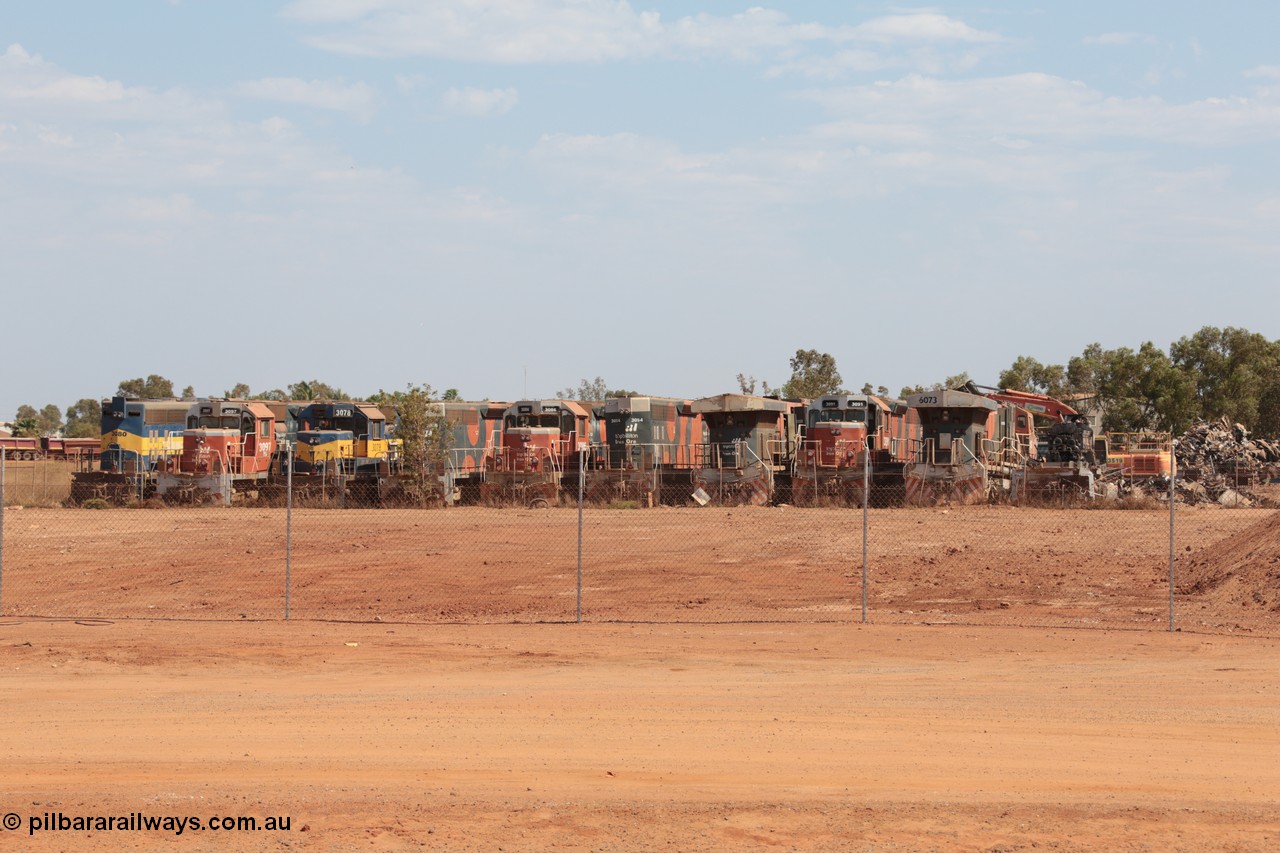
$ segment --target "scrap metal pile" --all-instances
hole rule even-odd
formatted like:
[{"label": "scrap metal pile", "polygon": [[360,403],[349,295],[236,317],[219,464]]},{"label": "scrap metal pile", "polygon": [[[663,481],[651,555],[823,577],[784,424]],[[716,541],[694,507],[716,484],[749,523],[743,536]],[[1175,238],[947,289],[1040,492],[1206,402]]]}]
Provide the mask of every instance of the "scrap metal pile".
[{"label": "scrap metal pile", "polygon": [[1250,491],[1250,487],[1265,483],[1280,475],[1280,442],[1250,437],[1248,430],[1242,424],[1234,424],[1224,417],[1216,421],[1196,423],[1174,442],[1178,473],[1180,498],[1188,502],[1216,502],[1227,506],[1268,505],[1270,500]]}]

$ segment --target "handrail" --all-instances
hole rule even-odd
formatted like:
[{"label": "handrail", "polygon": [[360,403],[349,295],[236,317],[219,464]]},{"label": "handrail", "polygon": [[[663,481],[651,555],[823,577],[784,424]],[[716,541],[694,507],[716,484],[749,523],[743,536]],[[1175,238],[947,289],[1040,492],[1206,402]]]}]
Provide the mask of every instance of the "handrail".
[{"label": "handrail", "polygon": [[[680,449],[683,445],[673,442],[626,442],[621,448],[607,443],[597,442],[589,445],[589,454],[596,468],[604,470],[648,470],[678,463]],[[623,459],[624,465],[615,466],[613,458],[619,454]],[[633,464],[638,456],[640,464]],[[688,445],[691,449],[697,445]]]},{"label": "handrail", "polygon": [[765,464],[750,446],[748,442],[743,442],[746,446],[747,451],[761,466],[765,473],[769,492],[772,495],[774,487],[774,474],[772,464]]}]

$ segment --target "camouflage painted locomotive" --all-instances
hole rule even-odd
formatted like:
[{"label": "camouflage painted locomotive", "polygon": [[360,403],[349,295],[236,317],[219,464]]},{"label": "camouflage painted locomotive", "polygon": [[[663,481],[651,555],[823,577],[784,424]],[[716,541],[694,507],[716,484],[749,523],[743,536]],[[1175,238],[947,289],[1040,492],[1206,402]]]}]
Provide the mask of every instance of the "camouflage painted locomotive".
[{"label": "camouflage painted locomotive", "polygon": [[650,396],[630,396],[607,399],[597,410],[597,416],[603,420],[602,442],[593,447],[585,477],[586,497],[594,502],[634,500],[644,505],[684,503],[693,489],[692,478],[699,447],[707,443],[706,431],[701,414],[693,412],[690,401]]},{"label": "camouflage painted locomotive", "polygon": [[[432,504],[474,503],[478,501],[485,469],[501,446],[502,419],[508,403],[472,402],[450,400],[427,403],[425,414],[428,420],[424,437],[434,447],[435,467],[427,477],[429,484],[425,490],[417,483],[410,485],[405,478],[409,478],[402,450],[406,437],[399,410],[395,406],[385,405],[379,407],[389,421],[393,444],[393,457],[399,457],[399,465],[392,463],[393,477],[402,487],[398,492],[394,484],[384,490],[384,500],[417,502],[422,501]],[[442,426],[446,434],[441,442],[432,433]]]},{"label": "camouflage painted locomotive", "polygon": [[920,427],[918,415],[903,402],[869,395],[829,395],[810,402],[807,408],[792,473],[792,501],[800,506],[828,502],[861,505],[864,499],[864,483],[870,483],[872,500],[877,503],[898,503],[904,496],[904,468],[919,447]]},{"label": "camouflage painted locomotive", "polygon": [[494,457],[501,450],[503,418],[509,403],[488,401],[480,402],[445,401],[431,404],[433,413],[445,420],[450,430],[450,434],[445,486],[449,502],[475,503],[479,500],[481,486],[486,469],[492,467]]}]

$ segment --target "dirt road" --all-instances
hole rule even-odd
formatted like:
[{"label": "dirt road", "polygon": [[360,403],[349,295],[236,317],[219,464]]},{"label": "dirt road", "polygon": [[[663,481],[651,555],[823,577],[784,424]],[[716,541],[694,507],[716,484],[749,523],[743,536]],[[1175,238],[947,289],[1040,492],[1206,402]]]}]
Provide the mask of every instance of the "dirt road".
[{"label": "dirt road", "polygon": [[[53,623],[9,618],[0,623],[0,679],[6,722],[0,729],[0,812],[15,814],[21,827],[0,834],[7,850],[407,850],[1028,849],[1273,850],[1280,847],[1280,684],[1277,641],[1187,634],[875,625],[620,626],[614,625],[459,626],[219,622]],[[289,817],[289,831],[121,831],[27,833],[31,819],[136,813],[154,816]]]}]

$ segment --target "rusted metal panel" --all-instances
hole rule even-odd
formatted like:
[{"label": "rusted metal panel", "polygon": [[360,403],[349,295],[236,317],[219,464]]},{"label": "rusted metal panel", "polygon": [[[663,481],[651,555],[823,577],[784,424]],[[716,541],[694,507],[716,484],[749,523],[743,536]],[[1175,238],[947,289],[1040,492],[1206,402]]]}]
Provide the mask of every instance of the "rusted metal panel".
[{"label": "rusted metal panel", "polygon": [[780,399],[741,394],[723,394],[692,400],[691,411],[704,414],[761,411],[786,412],[793,403]]}]

